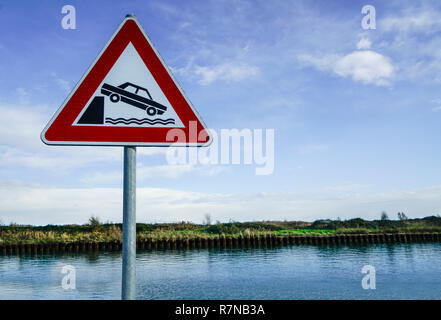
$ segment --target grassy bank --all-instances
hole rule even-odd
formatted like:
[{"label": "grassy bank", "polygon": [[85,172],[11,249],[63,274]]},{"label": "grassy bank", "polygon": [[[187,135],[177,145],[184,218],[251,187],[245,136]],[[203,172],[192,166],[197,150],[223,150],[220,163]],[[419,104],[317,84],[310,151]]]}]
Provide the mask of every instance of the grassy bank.
[{"label": "grassy bank", "polygon": [[[287,236],[293,235],[326,236],[341,234],[367,234],[416,233],[436,232],[441,233],[441,217],[430,216],[422,219],[388,220],[387,219],[370,221],[359,219],[352,219],[343,221],[337,220],[318,220],[314,222],[283,221],[246,222],[242,223],[236,222],[208,225],[195,224],[185,222],[170,224],[137,224],[137,239],[174,239],[182,238],[193,239],[198,237],[205,238],[213,238],[222,235],[235,237],[242,236],[274,235]],[[86,241],[91,242],[103,242],[120,241],[122,237],[122,225],[109,223],[102,224],[94,218],[86,225],[65,225],[29,226],[12,224],[8,226],[0,226],[0,244],[33,243],[65,243]]]}]

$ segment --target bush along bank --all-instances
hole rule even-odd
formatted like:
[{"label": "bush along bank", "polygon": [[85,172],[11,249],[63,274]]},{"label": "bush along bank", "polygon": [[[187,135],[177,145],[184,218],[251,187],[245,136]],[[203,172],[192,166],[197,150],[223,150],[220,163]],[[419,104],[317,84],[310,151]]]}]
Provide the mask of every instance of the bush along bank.
[{"label": "bush along bank", "polygon": [[[203,225],[184,222],[171,224],[137,224],[137,249],[144,250],[210,248],[227,249],[225,248],[270,247],[288,245],[362,245],[387,243],[440,242],[441,226],[441,217],[430,216],[422,219],[390,220],[379,220],[369,221],[361,219],[352,219],[344,221],[318,220],[314,222],[278,221],[217,223],[213,225]],[[67,225],[29,226],[12,224],[8,226],[0,226],[0,254],[35,254],[65,252],[98,251],[119,251],[123,248],[121,244],[122,234],[122,224],[102,224],[92,218],[90,223],[85,225]]]}]

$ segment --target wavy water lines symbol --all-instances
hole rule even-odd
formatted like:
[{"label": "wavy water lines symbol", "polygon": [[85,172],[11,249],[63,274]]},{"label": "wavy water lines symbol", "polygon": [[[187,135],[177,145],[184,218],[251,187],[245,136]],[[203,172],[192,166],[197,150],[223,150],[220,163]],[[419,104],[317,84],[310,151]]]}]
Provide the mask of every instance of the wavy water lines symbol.
[{"label": "wavy water lines symbol", "polygon": [[115,124],[122,124],[127,125],[134,124],[143,125],[141,124],[158,125],[164,125],[175,124],[175,119],[170,118],[168,119],[158,119],[160,118],[155,119],[151,119],[145,118],[141,119],[131,118],[127,119],[123,118],[116,118],[116,119],[108,117],[105,120],[106,123]]}]

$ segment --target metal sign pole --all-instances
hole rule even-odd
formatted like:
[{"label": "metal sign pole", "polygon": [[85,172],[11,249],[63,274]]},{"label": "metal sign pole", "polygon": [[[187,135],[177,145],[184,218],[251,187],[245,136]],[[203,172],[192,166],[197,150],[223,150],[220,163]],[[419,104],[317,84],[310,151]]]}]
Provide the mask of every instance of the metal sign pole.
[{"label": "metal sign pole", "polygon": [[123,260],[122,265],[122,300],[135,300],[136,249],[136,147],[124,147],[124,166],[123,189],[123,251],[122,256]]},{"label": "metal sign pole", "polygon": [[[134,15],[127,15],[124,20],[89,69],[83,76],[77,86],[58,110],[41,133],[41,138],[44,143],[50,145],[102,145],[121,146],[123,136],[126,143],[146,147],[170,146],[175,144],[169,140],[169,125],[178,126],[181,118],[188,122],[188,126],[184,124],[185,129],[189,129],[190,135],[180,142],[184,146],[208,146],[212,139],[207,128],[164,62]],[[122,299],[135,299],[136,251],[136,146],[124,146],[123,218],[122,289]],[[134,107],[121,109],[121,113],[115,113],[115,118],[104,118],[104,108],[109,103],[121,102]],[[121,64],[117,63],[123,55],[130,63],[131,67],[146,71],[145,77],[130,76],[125,63]],[[163,115],[162,117],[150,120],[137,113],[140,108],[145,110],[148,116]],[[131,42],[131,48],[121,54],[121,48],[125,47]],[[135,94],[125,87],[136,88]],[[143,94],[138,94],[139,90],[148,94],[149,99]],[[203,130],[205,139],[200,139]],[[142,126],[149,122],[152,126]],[[104,125],[108,121],[112,126]],[[126,124],[133,124],[131,129]],[[149,92],[156,92],[153,96]],[[106,100],[108,95],[110,102]]]}]

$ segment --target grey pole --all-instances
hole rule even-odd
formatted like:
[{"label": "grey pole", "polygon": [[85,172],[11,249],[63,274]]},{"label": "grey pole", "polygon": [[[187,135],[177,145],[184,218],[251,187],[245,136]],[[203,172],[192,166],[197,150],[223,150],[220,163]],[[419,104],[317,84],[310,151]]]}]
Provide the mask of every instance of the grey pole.
[{"label": "grey pole", "polygon": [[134,300],[135,296],[136,246],[136,147],[124,147],[124,166],[123,189],[123,251],[122,256],[123,260],[122,265],[122,300]]}]

